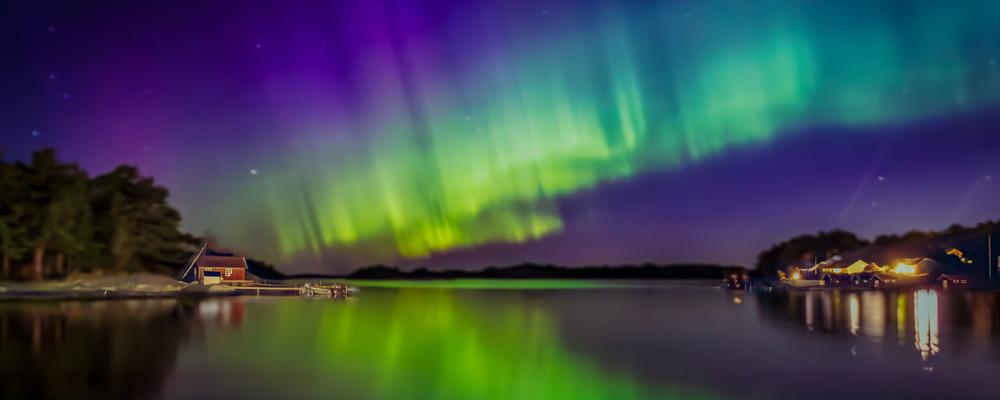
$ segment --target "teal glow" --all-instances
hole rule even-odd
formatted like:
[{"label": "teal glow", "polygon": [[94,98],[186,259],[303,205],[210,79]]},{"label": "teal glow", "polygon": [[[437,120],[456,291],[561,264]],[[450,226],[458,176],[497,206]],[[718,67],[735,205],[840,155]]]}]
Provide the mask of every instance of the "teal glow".
[{"label": "teal glow", "polygon": [[359,50],[357,61],[365,71],[354,83],[358,93],[321,95],[298,87],[274,95],[345,106],[316,110],[295,130],[302,141],[269,149],[283,160],[258,175],[234,181],[231,196],[206,206],[205,219],[223,236],[274,260],[317,263],[330,253],[366,263],[423,257],[453,249],[500,242],[526,242],[562,231],[559,202],[564,196],[651,171],[677,170],[736,148],[765,144],[809,126],[878,126],[996,106],[1000,100],[1000,75],[995,64],[1000,58],[1000,3],[988,1],[954,3],[926,1],[800,2],[716,0],[567,9],[543,28],[493,32],[490,24],[460,23],[449,29],[482,31],[493,40],[482,43],[459,68],[442,55],[442,46],[409,35],[394,47],[377,42]]}]

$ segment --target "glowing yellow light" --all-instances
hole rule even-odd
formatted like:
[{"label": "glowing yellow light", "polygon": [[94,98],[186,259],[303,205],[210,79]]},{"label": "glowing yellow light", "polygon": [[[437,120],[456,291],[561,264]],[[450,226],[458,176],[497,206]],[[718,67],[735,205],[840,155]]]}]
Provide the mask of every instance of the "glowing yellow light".
[{"label": "glowing yellow light", "polygon": [[840,268],[834,268],[833,271],[835,273],[841,273],[842,271],[842,269]]},{"label": "glowing yellow light", "polygon": [[791,278],[793,280],[797,280],[801,278],[801,275],[799,271],[796,271],[792,273]]},{"label": "glowing yellow light", "polygon": [[896,264],[894,271],[898,274],[916,274],[916,268],[915,266],[903,263]]}]

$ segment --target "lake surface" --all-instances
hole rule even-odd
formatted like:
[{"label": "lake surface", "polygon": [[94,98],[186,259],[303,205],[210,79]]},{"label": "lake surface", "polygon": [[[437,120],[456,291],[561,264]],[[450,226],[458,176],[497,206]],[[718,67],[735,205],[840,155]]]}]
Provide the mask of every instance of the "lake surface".
[{"label": "lake surface", "polygon": [[0,303],[0,398],[338,398],[441,399],[814,398],[996,398],[1000,384],[1000,294],[931,290],[871,291],[818,291],[766,294],[723,291],[713,283],[671,282],[463,281],[447,283],[386,283],[348,300],[243,297],[196,300],[136,300]]}]

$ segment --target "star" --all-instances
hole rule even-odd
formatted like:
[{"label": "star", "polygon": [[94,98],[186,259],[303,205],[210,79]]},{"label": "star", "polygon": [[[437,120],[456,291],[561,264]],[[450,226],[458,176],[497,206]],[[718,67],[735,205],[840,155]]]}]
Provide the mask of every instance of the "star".
[{"label": "star", "polygon": [[257,169],[253,168],[248,172],[253,176],[255,176],[259,175],[259,171]]},{"label": "star", "polygon": [[261,49],[262,47],[262,45],[258,43],[259,44],[257,44],[254,46],[258,49]]},{"label": "star", "polygon": [[67,100],[71,98],[72,97],[70,93],[66,92],[64,92],[60,95],[62,99]]},{"label": "star", "polygon": [[549,11],[546,9],[542,9],[541,11],[541,15],[544,16],[545,16],[549,15]]},{"label": "star", "polygon": [[883,176],[878,176],[877,179],[879,182],[883,182],[887,179]]},{"label": "star", "polygon": [[33,138],[37,138],[40,137],[41,133],[40,132],[36,130],[32,130],[31,133],[31,134]]},{"label": "star", "polygon": [[58,77],[55,73],[51,73],[48,75],[49,79],[54,80],[58,78]]},{"label": "star", "polygon": [[873,202],[875,201],[871,202],[871,206],[873,207],[877,207],[879,203],[877,202]]},{"label": "star", "polygon": [[49,26],[47,29],[47,30],[49,33],[53,33],[57,31],[56,30],[53,26]]},{"label": "star", "polygon": [[992,180],[992,176],[990,175],[985,175],[984,178],[988,181]]},{"label": "star", "polygon": [[469,115],[465,115],[463,118],[467,121],[471,120],[473,118]]}]

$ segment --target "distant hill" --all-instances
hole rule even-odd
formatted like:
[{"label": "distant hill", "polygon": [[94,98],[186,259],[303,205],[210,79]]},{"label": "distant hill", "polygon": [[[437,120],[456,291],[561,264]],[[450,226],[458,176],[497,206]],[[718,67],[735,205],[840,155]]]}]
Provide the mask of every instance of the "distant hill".
[{"label": "distant hill", "polygon": [[535,264],[527,263],[508,267],[490,267],[479,271],[449,270],[434,271],[423,267],[408,272],[395,267],[380,265],[361,268],[347,275],[348,279],[390,280],[395,279],[448,279],[471,278],[496,279],[720,279],[727,273],[743,273],[745,268],[738,266],[730,266],[699,264],[659,265],[650,264],[634,265],[608,266],[569,267],[546,264]]},{"label": "distant hill", "polygon": [[283,273],[274,266],[264,261],[248,258],[246,260],[249,271],[254,275],[260,278],[268,280],[280,280],[289,278],[289,276]]}]

